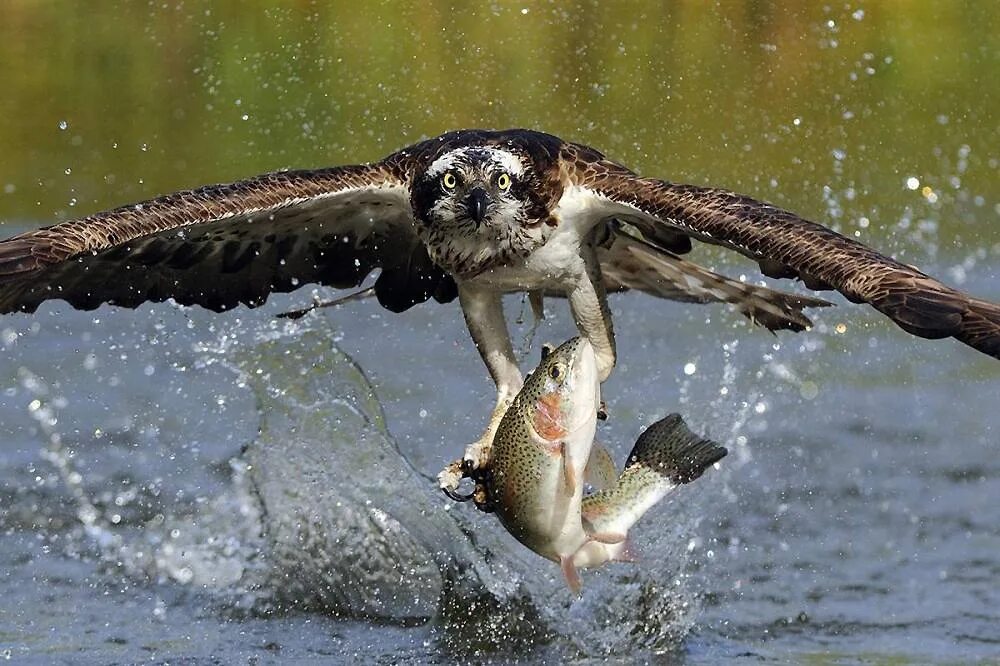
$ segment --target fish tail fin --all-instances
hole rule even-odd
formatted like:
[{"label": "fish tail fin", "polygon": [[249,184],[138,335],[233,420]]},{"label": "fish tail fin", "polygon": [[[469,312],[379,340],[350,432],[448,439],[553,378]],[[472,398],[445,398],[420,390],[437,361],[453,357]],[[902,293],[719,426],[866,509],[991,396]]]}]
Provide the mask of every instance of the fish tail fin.
[{"label": "fish tail fin", "polygon": [[579,595],[582,588],[582,583],[577,569],[572,556],[560,556],[560,565],[565,579],[569,588],[574,594]]},{"label": "fish tail fin", "polygon": [[706,469],[726,455],[728,451],[714,442],[691,432],[678,414],[672,414],[651,425],[640,435],[614,488],[589,495],[582,500],[581,509],[586,531],[591,534],[627,534],[631,528],[649,509],[681,484],[689,483],[703,474]]},{"label": "fish tail fin", "polygon": [[700,477],[706,469],[728,454],[727,449],[708,439],[700,436],[691,431],[680,415],[671,414],[650,426],[641,434],[628,459],[627,468],[641,466],[649,469],[668,479],[674,484],[683,484],[688,483]]},{"label": "fish tail fin", "polygon": [[612,559],[613,561],[620,562],[634,563],[640,561],[640,555],[634,543],[630,537],[627,537],[616,555]]}]

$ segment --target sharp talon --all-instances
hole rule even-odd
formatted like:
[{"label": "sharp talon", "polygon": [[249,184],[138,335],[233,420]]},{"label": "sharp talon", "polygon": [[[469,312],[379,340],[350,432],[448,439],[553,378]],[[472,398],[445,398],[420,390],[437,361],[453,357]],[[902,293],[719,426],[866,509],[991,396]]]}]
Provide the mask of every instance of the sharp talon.
[{"label": "sharp talon", "polygon": [[472,496],[476,506],[479,510],[485,513],[490,513],[495,511],[495,507],[490,497],[485,485],[481,483],[477,483]]},{"label": "sharp talon", "polygon": [[474,498],[476,494],[475,491],[467,495],[460,494],[454,490],[449,488],[442,488],[442,490],[447,497],[456,502],[466,502]]}]

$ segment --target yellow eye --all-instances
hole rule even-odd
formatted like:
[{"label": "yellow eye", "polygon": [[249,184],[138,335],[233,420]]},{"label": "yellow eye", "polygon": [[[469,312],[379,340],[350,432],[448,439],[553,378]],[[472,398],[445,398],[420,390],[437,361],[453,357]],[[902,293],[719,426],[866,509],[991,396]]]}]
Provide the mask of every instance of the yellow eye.
[{"label": "yellow eye", "polygon": [[445,188],[450,189],[454,189],[457,184],[457,179],[453,172],[448,172],[443,175],[442,182]]},{"label": "yellow eye", "polygon": [[561,363],[557,363],[549,369],[549,376],[555,380],[559,380],[564,377],[566,368]]},{"label": "yellow eye", "polygon": [[497,181],[497,185],[500,190],[505,191],[510,188],[512,182],[510,176],[506,173],[502,173],[499,177]]}]

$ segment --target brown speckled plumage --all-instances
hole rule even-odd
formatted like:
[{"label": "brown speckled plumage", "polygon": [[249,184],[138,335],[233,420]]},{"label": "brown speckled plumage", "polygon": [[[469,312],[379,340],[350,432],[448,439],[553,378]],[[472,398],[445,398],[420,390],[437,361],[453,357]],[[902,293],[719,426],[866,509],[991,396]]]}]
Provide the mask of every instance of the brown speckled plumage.
[{"label": "brown speckled plumage", "polygon": [[[180,192],[25,233],[0,242],[0,312],[32,312],[46,299],[64,299],[77,308],[90,309],[106,303],[129,307],[169,298],[217,310],[262,304],[271,292],[290,291],[309,282],[347,288],[361,283],[371,271],[382,269],[374,290],[384,305],[397,312],[432,297],[445,302],[456,296],[455,280],[465,274],[507,270],[534,250],[511,248],[506,254],[475,260],[457,252],[450,239],[427,228],[415,187],[433,160],[457,148],[482,145],[504,148],[533,166],[519,189],[527,218],[522,229],[510,229],[510,238],[526,243],[528,227],[552,234],[560,222],[552,213],[572,187],[593,201],[588,211],[607,287],[613,290],[633,288],[669,298],[694,301],[719,300],[735,304],[744,314],[769,327],[799,330],[810,323],[801,310],[825,302],[756,288],[744,288],[678,257],[690,249],[692,239],[725,246],[757,260],[766,276],[799,278],[811,289],[836,289],[855,302],[871,304],[907,331],[926,338],[953,337],[995,358],[1000,358],[1000,306],[964,294],[844,236],[778,208],[732,192],[640,177],[593,149],[529,130],[463,130],[420,142],[373,164],[268,174],[243,181]],[[615,240],[641,244],[646,250],[613,251]]]},{"label": "brown speckled plumage", "polygon": [[1000,358],[1000,305],[968,296],[945,285],[918,270],[887,257],[854,240],[774,206],[726,190],[674,183],[641,177],[584,146],[566,144],[562,157],[569,181],[607,198],[627,221],[653,239],[667,227],[674,232],[682,232],[702,241],[727,247],[758,261],[764,275],[781,278],[796,277],[812,290],[836,289],[854,303],[869,303],[909,333],[931,339],[953,337],[993,357]]},{"label": "brown speckled plumage", "polygon": [[[375,267],[384,269],[376,290],[385,305],[395,310],[435,295],[447,301],[455,295],[450,279],[427,258],[426,251],[411,229],[401,158],[384,164],[351,166],[312,171],[279,172],[240,182],[185,191],[25,233],[0,243],[0,312],[33,311],[45,300],[58,297],[83,310],[107,303],[128,307],[169,298],[219,311],[241,304],[259,306],[271,292],[290,291],[311,281],[338,287],[357,286]],[[377,222],[366,227],[358,223],[370,216]]]}]

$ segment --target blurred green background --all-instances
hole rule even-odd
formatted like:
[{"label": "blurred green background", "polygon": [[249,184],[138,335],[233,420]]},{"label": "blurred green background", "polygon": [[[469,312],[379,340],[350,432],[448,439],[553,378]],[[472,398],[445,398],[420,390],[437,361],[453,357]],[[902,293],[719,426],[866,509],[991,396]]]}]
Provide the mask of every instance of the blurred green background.
[{"label": "blurred green background", "polygon": [[673,180],[728,187],[787,207],[906,256],[952,246],[1000,257],[1000,3],[992,2],[582,2],[273,2],[72,2],[4,0],[0,25],[0,223],[41,224],[204,183],[230,180],[284,167],[310,167],[371,160],[425,137],[460,127],[533,127],[594,146],[643,173]]}]

